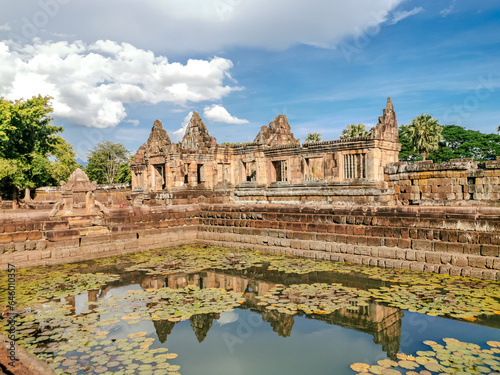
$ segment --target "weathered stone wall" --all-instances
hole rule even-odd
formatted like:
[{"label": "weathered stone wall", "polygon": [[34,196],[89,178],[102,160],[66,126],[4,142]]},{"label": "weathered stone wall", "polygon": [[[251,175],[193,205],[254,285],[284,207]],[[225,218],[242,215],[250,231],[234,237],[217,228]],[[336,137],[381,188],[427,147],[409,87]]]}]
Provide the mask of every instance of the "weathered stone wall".
[{"label": "weathered stone wall", "polygon": [[201,205],[202,209],[198,237],[200,241],[238,247],[283,252],[290,254],[386,267],[408,269],[491,279],[496,280],[500,278],[500,208],[474,208],[394,207],[341,207],[329,208],[298,206],[260,205]]},{"label": "weathered stone wall", "polygon": [[76,261],[111,256],[180,244],[199,242],[289,254],[387,267],[500,280],[500,207],[377,207],[278,205],[191,204],[120,209],[115,209],[105,216],[92,215],[49,218],[47,213],[16,214],[0,216],[0,265],[4,270],[9,262],[19,267]]},{"label": "weathered stone wall", "polygon": [[500,206],[500,157],[495,160],[476,162],[471,159],[453,159],[449,162],[443,163],[434,163],[430,161],[423,161],[412,164],[406,163],[397,163],[389,164],[385,170],[385,176],[390,188],[394,189],[394,200],[401,205],[442,205],[479,206],[483,205],[490,206]]},{"label": "weathered stone wall", "polygon": [[394,205],[394,189],[385,187],[383,183],[365,183],[351,184],[333,183],[327,184],[310,182],[303,184],[277,184],[272,186],[250,187],[241,186],[231,194],[231,202],[238,204],[260,204],[265,203],[289,205],[305,204],[308,205],[361,205]]},{"label": "weathered stone wall", "polygon": [[199,212],[199,207],[195,205],[179,206],[168,207],[115,209],[105,217],[97,215],[72,216],[49,218],[48,213],[12,214],[0,216],[0,269],[6,269],[8,262],[20,267],[71,262],[138,252],[192,241],[196,236]]},{"label": "weathered stone wall", "polygon": [[[115,205],[126,204],[130,201],[126,198],[130,196],[131,192],[130,184],[98,184],[95,193],[95,198],[99,201],[105,204],[110,204]],[[62,189],[58,186],[53,187],[42,187],[37,189],[34,200],[32,202],[35,207],[42,206],[40,203],[52,203],[62,199]],[[85,194],[80,194],[80,197],[75,197],[76,200],[85,202]]]}]

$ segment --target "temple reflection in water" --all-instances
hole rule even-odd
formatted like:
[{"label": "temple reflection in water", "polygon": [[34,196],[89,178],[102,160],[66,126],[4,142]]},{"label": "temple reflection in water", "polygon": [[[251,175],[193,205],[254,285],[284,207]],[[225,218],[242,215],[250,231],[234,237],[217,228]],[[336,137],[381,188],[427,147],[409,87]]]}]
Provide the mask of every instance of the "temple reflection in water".
[{"label": "temple reflection in water", "polygon": [[[258,306],[256,296],[268,293],[279,282],[272,282],[216,271],[208,271],[190,275],[180,274],[158,277],[146,277],[141,284],[141,288],[154,288],[169,287],[175,289],[183,288],[189,285],[193,285],[203,288],[221,288],[243,293],[247,301],[241,308],[250,309],[260,315],[265,322],[269,323],[273,330],[281,337],[287,337],[291,335],[295,316],[282,313],[275,310],[269,310],[262,306]],[[327,323],[357,330],[372,335],[376,344],[380,345],[390,358],[394,358],[399,349],[401,332],[401,320],[404,312],[399,309],[371,303],[367,306],[361,306],[357,312],[350,311],[345,308],[340,309],[331,314],[325,315],[308,315],[307,318],[323,321]],[[199,342],[204,340],[212,326],[214,320],[219,318],[219,314],[206,314],[191,316],[191,325]],[[166,341],[167,337],[171,332],[175,323],[165,320],[154,322],[157,333],[161,342]],[[304,279],[310,275],[303,275]]]},{"label": "temple reflection in water", "polygon": [[[232,271],[206,271],[190,274],[175,274],[164,276],[145,276],[139,272],[125,273],[119,282],[113,282],[105,288],[88,292],[87,297],[89,303],[103,298],[113,289],[121,286],[134,285],[143,289],[168,287],[174,289],[180,289],[192,284],[201,288],[220,288],[245,294],[246,302],[240,308],[250,310],[260,315],[263,321],[270,324],[271,328],[281,337],[286,338],[291,335],[296,315],[289,315],[257,305],[259,301],[256,297],[267,293],[278,284],[309,283],[325,282],[324,283],[340,282],[345,286],[364,288],[381,286],[373,284],[380,282],[350,276],[321,273],[313,273],[305,275],[284,275],[277,272],[261,270],[256,272],[231,270]],[[382,346],[383,351],[387,353],[389,358],[395,358],[400,346],[403,311],[399,309],[371,303],[367,306],[360,306],[358,311],[350,311],[346,308],[342,308],[330,314],[324,315],[307,315],[306,318],[322,321],[326,323],[352,329],[372,335],[375,343]],[[199,343],[204,341],[213,325],[214,321],[220,319],[221,314],[201,314],[190,317],[190,324]],[[160,343],[165,343],[175,327],[176,322],[165,320],[152,320]],[[74,296],[65,299],[72,307],[77,304]],[[89,304],[88,308],[92,309],[95,305]],[[301,311],[297,315],[305,315]]]}]

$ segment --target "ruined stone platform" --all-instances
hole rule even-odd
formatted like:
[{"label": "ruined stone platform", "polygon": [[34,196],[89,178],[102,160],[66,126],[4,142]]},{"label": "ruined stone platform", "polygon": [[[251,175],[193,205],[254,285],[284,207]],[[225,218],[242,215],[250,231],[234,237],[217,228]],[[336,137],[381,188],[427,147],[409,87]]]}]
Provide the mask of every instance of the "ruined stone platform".
[{"label": "ruined stone platform", "polygon": [[192,204],[167,206],[115,208],[106,215],[78,215],[48,218],[43,212],[0,216],[0,268],[6,269],[8,263],[21,267],[72,262],[132,253],[182,244],[204,243],[282,253],[322,259],[392,268],[399,268],[495,280],[500,280],[500,207],[352,206],[277,205],[269,204],[238,205],[234,204]]}]

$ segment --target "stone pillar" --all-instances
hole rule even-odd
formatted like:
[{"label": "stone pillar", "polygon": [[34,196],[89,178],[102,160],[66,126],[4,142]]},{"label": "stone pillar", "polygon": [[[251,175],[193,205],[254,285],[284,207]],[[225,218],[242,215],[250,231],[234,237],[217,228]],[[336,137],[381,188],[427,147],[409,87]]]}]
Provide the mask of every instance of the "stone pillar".
[{"label": "stone pillar", "polygon": [[88,191],[85,196],[86,206],[86,214],[88,215],[93,214],[97,214],[98,212],[95,201],[95,193]]},{"label": "stone pillar", "polygon": [[13,187],[13,194],[12,205],[12,209],[14,209],[14,210],[19,208],[18,200],[19,198],[19,192],[17,187]]},{"label": "stone pillar", "polygon": [[30,188],[28,187],[25,188],[25,192],[24,201],[26,202],[31,201],[30,190]]},{"label": "stone pillar", "polygon": [[68,215],[72,215],[73,213],[73,192],[71,191],[62,191],[62,197],[64,208],[63,216]]}]

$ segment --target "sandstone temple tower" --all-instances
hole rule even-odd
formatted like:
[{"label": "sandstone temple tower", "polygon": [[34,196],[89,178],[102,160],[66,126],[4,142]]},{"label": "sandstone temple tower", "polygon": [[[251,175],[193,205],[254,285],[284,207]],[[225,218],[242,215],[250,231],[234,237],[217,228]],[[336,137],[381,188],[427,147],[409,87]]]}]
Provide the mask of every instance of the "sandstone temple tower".
[{"label": "sandstone temple tower", "polygon": [[304,144],[301,148],[299,140],[295,138],[285,115],[279,115],[267,126],[263,126],[253,142],[234,146],[219,145],[215,138],[211,137],[199,114],[195,111],[180,144],[172,144],[160,120],[155,121],[148,141],[139,148],[131,164],[132,176],[132,189],[136,192],[172,192],[190,189],[216,190],[221,189],[231,190],[234,200],[263,202],[273,195],[306,196],[324,197],[324,202],[342,204],[347,195],[353,203],[383,203],[388,193],[384,177],[384,168],[388,163],[397,162],[400,148],[396,115],[391,99],[389,97],[383,114],[367,136],[347,139]]}]

